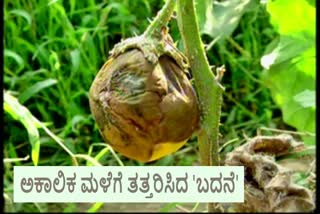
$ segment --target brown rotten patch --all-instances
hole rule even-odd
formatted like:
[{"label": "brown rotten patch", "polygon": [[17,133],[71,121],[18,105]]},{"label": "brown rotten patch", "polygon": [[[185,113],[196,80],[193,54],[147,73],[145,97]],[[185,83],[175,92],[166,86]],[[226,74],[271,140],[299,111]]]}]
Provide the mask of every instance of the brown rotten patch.
[{"label": "brown rotten patch", "polygon": [[314,208],[314,204],[310,190],[306,188],[293,183],[292,180],[292,171],[282,166],[275,162],[275,157],[281,155],[285,154],[293,150],[298,145],[290,135],[280,135],[276,136],[258,136],[250,140],[245,144],[237,148],[226,156],[225,165],[238,166],[245,166],[245,203],[236,205],[235,210],[242,212],[311,212]]}]

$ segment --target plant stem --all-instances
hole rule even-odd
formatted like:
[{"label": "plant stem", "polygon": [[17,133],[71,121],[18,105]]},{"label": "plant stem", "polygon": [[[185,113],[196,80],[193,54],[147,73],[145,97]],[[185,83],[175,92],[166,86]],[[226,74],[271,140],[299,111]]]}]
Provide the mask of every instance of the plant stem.
[{"label": "plant stem", "polygon": [[176,1],[177,0],[167,0],[165,4],[162,8],[158,13],[154,20],[153,20],[145,31],[144,34],[146,37],[152,37],[161,39],[162,35],[161,32],[164,27],[166,27],[171,18],[172,14],[173,14]]},{"label": "plant stem", "polygon": [[[215,77],[211,70],[205,54],[205,51],[200,37],[199,30],[195,13],[194,3],[193,0],[178,0],[177,9],[178,7],[178,26],[181,34],[185,49],[191,68],[192,75],[193,75],[201,109],[201,127],[198,136],[199,146],[199,150],[201,158],[201,164],[207,166],[219,166],[219,155],[218,148],[219,150],[218,138],[223,89]],[[208,212],[215,212],[220,211],[215,207],[215,203],[208,203]]]}]

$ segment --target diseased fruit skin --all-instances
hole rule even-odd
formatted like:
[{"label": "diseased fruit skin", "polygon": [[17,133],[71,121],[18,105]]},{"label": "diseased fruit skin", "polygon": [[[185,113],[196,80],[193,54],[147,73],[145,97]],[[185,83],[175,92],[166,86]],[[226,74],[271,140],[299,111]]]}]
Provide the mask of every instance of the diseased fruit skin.
[{"label": "diseased fruit skin", "polygon": [[109,59],[100,70],[92,84],[89,97],[90,105],[91,110],[103,137],[114,149],[129,158],[140,161],[145,162],[153,161],[177,150],[184,145],[198,127],[199,119],[199,112],[196,94],[185,73],[185,68],[182,68],[176,60],[168,54],[162,54],[155,60],[149,60],[145,53],[139,48],[130,48]]}]

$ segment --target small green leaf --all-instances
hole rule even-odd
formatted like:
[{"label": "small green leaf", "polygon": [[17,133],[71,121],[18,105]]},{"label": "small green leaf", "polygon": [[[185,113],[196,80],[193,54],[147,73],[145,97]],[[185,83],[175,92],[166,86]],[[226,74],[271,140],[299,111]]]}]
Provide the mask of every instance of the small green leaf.
[{"label": "small green leaf", "polygon": [[107,147],[103,149],[95,156],[95,158],[98,162],[104,155],[108,153],[109,149]]},{"label": "small green leaf", "polygon": [[53,79],[46,79],[48,80],[41,81],[35,84],[27,89],[22,93],[19,96],[19,100],[21,103],[25,103],[29,98],[36,94],[43,89],[51,86],[57,83],[57,80]]},{"label": "small green leaf", "polygon": [[[100,151],[99,152],[94,158],[98,163],[100,159],[109,152],[109,150],[106,146],[106,148],[104,148]],[[92,166],[93,164],[92,163],[87,161],[87,166]],[[90,155],[89,153],[88,155]]]},{"label": "small green leaf", "polygon": [[25,66],[23,58],[18,54],[16,52],[6,49],[4,51],[4,60],[6,63],[6,58],[10,58],[14,59],[16,63],[17,63],[19,67],[18,71],[21,71],[24,67]]},{"label": "small green leaf", "polygon": [[9,14],[13,14],[17,16],[19,16],[25,19],[26,20],[28,25],[27,24],[24,28],[24,30],[28,28],[32,23],[32,19],[31,15],[24,10],[20,9],[16,9],[9,11]]},{"label": "small green leaf", "polygon": [[74,49],[76,50],[71,51],[70,55],[71,55],[72,68],[72,72],[77,72],[79,69],[81,59],[80,54],[80,53],[79,49]]},{"label": "small green leaf", "polygon": [[51,53],[49,57],[49,62],[51,66],[51,69],[54,70],[59,70],[61,66],[57,52],[53,51],[51,51]]}]

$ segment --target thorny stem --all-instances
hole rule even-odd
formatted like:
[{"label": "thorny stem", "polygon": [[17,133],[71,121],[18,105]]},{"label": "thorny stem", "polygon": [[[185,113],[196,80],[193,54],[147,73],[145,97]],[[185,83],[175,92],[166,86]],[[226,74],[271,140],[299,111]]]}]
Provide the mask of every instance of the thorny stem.
[{"label": "thorny stem", "polygon": [[[200,36],[196,18],[194,4],[193,0],[178,0],[177,9],[178,25],[182,38],[187,56],[191,67],[191,71],[195,81],[195,85],[198,96],[201,109],[201,127],[198,136],[199,146],[199,150],[201,158],[201,164],[208,166],[219,166],[219,150],[218,139],[220,115],[221,111],[222,95],[223,88],[219,83],[217,79],[211,71],[206,57],[205,52]],[[220,210],[216,207],[214,203],[208,203],[208,212],[219,212]]]},{"label": "thorny stem", "polygon": [[[219,83],[217,79],[211,71],[200,37],[195,12],[193,0],[178,0],[178,22],[179,28],[184,44],[185,50],[191,66],[191,71],[193,75],[201,109],[201,128],[198,135],[201,164],[205,166],[219,166],[219,150],[218,139],[220,115],[221,111],[222,95],[223,88]],[[167,0],[164,6],[158,13],[156,17],[144,32],[145,37],[150,37],[161,40],[163,28],[165,28],[170,20],[174,10],[176,0]],[[208,203],[208,212],[216,212],[220,211],[215,205],[214,203]]]},{"label": "thorny stem", "polygon": [[145,31],[144,34],[146,37],[152,37],[161,39],[161,32],[163,28],[167,26],[168,22],[169,22],[174,11],[175,3],[176,5],[176,0],[167,0],[165,4],[162,8],[158,13],[154,20],[153,20]]}]

